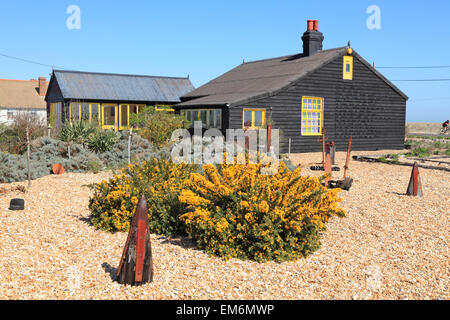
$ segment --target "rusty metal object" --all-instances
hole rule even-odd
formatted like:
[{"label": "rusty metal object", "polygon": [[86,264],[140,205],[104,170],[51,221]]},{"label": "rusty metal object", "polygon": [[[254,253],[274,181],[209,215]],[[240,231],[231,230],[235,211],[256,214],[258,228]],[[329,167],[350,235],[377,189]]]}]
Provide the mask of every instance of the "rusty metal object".
[{"label": "rusty metal object", "polygon": [[335,142],[333,141],[326,143],[326,153],[330,153],[331,157],[331,164],[334,165],[335,165],[335,155],[336,149]]},{"label": "rusty metal object", "polygon": [[322,165],[325,165],[325,128],[322,128]]},{"label": "rusty metal object", "polygon": [[423,195],[422,187],[419,173],[419,169],[417,161],[414,163],[411,175],[406,194],[412,196],[417,196],[422,197]]},{"label": "rusty metal object", "polygon": [[60,163],[56,163],[52,166],[52,170],[53,174],[60,175],[65,173],[64,167]]},{"label": "rusty metal object", "polygon": [[351,187],[353,183],[353,179],[349,177],[345,176],[347,175],[348,166],[350,157],[351,148],[352,138],[350,135],[349,142],[347,151],[346,162],[346,163],[344,167],[344,176],[343,180],[330,180],[328,184],[328,188],[340,188],[347,191],[350,190]]},{"label": "rusty metal object", "polygon": [[[331,175],[332,173],[331,157],[330,153],[327,153],[325,159],[325,163],[324,168],[325,174],[327,174]],[[325,186],[328,187],[331,176],[327,178],[325,180]]]},{"label": "rusty metal object", "polygon": [[350,156],[351,150],[352,140],[352,136],[350,136],[348,144],[347,154],[346,158],[346,162],[344,168],[344,181],[346,178],[346,176],[348,168]]},{"label": "rusty metal object", "polygon": [[137,285],[154,281],[153,280],[153,264],[148,219],[147,215],[148,211],[145,197],[142,196],[138,203],[135,213],[133,217],[125,246],[117,273],[118,282],[122,284]]}]

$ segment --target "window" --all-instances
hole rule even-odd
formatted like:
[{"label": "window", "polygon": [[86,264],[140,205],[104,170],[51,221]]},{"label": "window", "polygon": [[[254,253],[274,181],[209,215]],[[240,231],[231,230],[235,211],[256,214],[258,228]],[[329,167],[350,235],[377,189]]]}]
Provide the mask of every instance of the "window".
[{"label": "window", "polygon": [[343,79],[346,80],[353,80],[353,57],[351,56],[344,56],[343,59]]},{"label": "window", "polygon": [[174,112],[174,110],[171,105],[155,105],[155,111],[164,111],[172,113]]},{"label": "window", "polygon": [[80,104],[81,114],[81,119],[84,120],[89,121],[90,117],[89,110],[90,110],[89,103],[82,103]]},{"label": "window", "polygon": [[50,106],[50,121],[52,128],[52,132],[54,132],[59,133],[59,132],[61,128],[62,118],[61,114],[62,110],[62,103],[58,102],[60,103],[51,103]]},{"label": "window", "polygon": [[81,115],[80,110],[81,108],[80,103],[70,103],[70,121],[76,121],[81,120]]},{"label": "window", "polygon": [[7,113],[7,120],[13,120],[14,116],[14,112],[12,110],[8,110]]},{"label": "window", "polygon": [[323,124],[324,99],[319,97],[303,97],[302,100],[301,134],[306,136],[309,135],[321,135],[322,128]]},{"label": "window", "polygon": [[264,127],[265,123],[265,113],[266,113],[265,109],[243,109],[243,128],[246,129],[253,129],[260,128]]},{"label": "window", "polygon": [[181,114],[187,121],[191,122],[192,126],[194,125],[194,121],[202,121],[203,125],[207,128],[221,128],[221,109],[198,109],[196,110],[181,110]]},{"label": "window", "polygon": [[90,121],[95,122],[99,122],[99,104],[95,103],[94,103],[90,105],[91,111],[91,116]]}]

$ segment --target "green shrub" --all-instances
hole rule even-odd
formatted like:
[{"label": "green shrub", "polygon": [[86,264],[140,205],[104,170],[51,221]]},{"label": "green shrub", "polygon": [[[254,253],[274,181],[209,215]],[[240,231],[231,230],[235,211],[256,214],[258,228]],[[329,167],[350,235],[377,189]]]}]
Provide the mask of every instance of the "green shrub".
[{"label": "green shrub", "polygon": [[89,150],[98,154],[107,152],[112,150],[115,145],[119,142],[120,138],[114,131],[96,131],[91,134],[88,138],[86,142]]},{"label": "green shrub", "polygon": [[59,134],[59,139],[65,142],[69,141],[72,143],[86,145],[91,135],[100,130],[94,125],[84,120],[76,121],[71,123],[69,122],[65,122],[61,129],[60,136]]},{"label": "green shrub", "polygon": [[97,174],[102,168],[102,163],[100,161],[90,160],[87,165],[89,171],[95,173],[93,174]]},{"label": "green shrub", "polygon": [[159,147],[167,145],[171,137],[173,131],[180,128],[186,127],[189,125],[182,116],[162,111],[155,111],[153,107],[148,107],[137,114],[130,115],[130,122],[132,126],[140,128],[139,133],[142,137]]}]

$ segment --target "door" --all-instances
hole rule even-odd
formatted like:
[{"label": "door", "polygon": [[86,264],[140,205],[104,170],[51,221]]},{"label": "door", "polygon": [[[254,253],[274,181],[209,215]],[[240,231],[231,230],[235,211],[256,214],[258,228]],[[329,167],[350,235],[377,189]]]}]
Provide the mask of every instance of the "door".
[{"label": "door", "polygon": [[116,104],[102,104],[102,129],[111,129],[117,131],[119,126],[118,119],[118,105]]},{"label": "door", "polygon": [[122,104],[120,105],[119,106],[119,130],[127,130],[129,127],[129,105],[126,105]]}]

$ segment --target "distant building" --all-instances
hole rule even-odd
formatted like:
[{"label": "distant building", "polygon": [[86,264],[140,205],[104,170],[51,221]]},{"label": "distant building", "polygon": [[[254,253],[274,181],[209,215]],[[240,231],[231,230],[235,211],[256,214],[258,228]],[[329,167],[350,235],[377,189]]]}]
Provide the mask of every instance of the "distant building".
[{"label": "distant building", "polygon": [[180,97],[195,89],[188,78],[117,74],[86,72],[53,70],[46,98],[48,120],[54,129],[59,130],[63,122],[83,119],[92,122],[97,122],[102,129],[124,130],[129,128],[130,114],[138,113],[147,106],[154,106],[158,109],[164,110],[176,103],[180,102]]},{"label": "distant building", "polygon": [[344,47],[322,50],[323,34],[319,31],[318,20],[309,20],[302,38],[303,52],[280,57],[250,62],[245,62],[193,91],[181,97],[182,102],[174,106],[176,112],[181,113],[189,121],[201,121],[206,128],[212,127],[223,129],[251,129],[264,128],[270,120],[273,128],[281,131],[280,152],[286,153],[290,144],[292,152],[310,152],[323,150],[320,138],[323,129],[326,129],[327,141],[334,140],[338,150],[346,150],[349,136],[353,137],[352,150],[400,149],[404,148],[406,103],[408,97],[398,88],[348,45]]},{"label": "distant building", "polygon": [[27,113],[35,115],[44,121],[46,121],[46,103],[44,99],[47,91],[48,83],[45,77],[39,77],[39,80],[22,80],[0,79],[0,123],[9,124],[13,122],[14,117],[20,113]]}]

